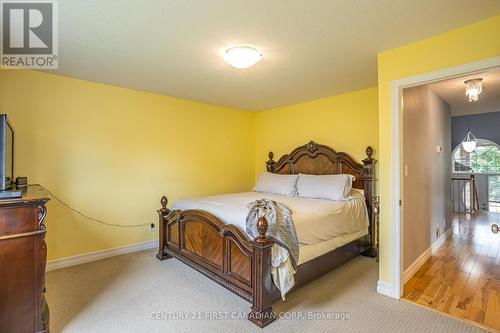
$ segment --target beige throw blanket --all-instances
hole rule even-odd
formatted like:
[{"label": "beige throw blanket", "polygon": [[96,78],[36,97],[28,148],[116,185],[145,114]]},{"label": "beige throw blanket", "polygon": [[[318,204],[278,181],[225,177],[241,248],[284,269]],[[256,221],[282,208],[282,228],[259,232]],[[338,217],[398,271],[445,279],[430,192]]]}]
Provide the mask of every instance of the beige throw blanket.
[{"label": "beige throw blanket", "polygon": [[294,285],[294,280],[293,276],[296,271],[297,264],[299,257],[299,244],[294,224],[291,215],[291,210],[282,204],[272,200],[264,199],[260,199],[249,204],[249,212],[246,219],[246,231],[250,236],[255,237],[258,235],[257,226],[258,217],[265,216],[268,222],[268,227],[267,236],[271,237],[278,243],[273,245],[271,259],[273,281],[280,291],[284,301],[285,295]]}]

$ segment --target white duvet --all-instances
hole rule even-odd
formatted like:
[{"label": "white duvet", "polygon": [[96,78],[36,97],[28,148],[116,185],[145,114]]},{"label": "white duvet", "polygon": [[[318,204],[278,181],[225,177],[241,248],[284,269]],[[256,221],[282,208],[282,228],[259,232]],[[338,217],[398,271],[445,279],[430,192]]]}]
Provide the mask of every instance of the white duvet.
[{"label": "white duvet", "polygon": [[[173,209],[201,209],[211,213],[227,224],[234,224],[246,234],[246,217],[249,211],[248,204],[256,200],[265,198],[281,203],[292,211],[292,217],[295,227],[299,243],[299,264],[306,262],[302,257],[301,248],[308,248],[309,253],[316,243],[321,249],[317,248],[316,255],[307,255],[309,260],[324,253],[327,249],[333,250],[336,246],[341,246],[346,242],[353,240],[367,233],[367,228],[369,224],[364,195],[360,191],[352,190],[349,200],[337,201],[292,197],[256,192],[247,192],[195,198],[177,201],[173,205]],[[272,268],[273,281],[280,291],[284,301],[285,295],[294,285],[294,277],[295,271],[290,258],[276,261],[283,262],[277,267]],[[272,250],[272,258],[289,257],[288,250],[274,243]]]},{"label": "white duvet", "polygon": [[189,209],[201,209],[209,212],[221,219],[224,223],[237,225],[244,233],[246,229],[246,217],[248,213],[248,204],[256,200],[264,198],[280,202],[292,211],[292,217],[297,233],[299,244],[306,245],[314,244],[347,234],[355,233],[368,227],[368,216],[364,196],[359,191],[353,190],[350,199],[343,201],[336,201],[295,197],[256,192],[245,192],[180,200],[174,203],[173,208],[182,210]]}]

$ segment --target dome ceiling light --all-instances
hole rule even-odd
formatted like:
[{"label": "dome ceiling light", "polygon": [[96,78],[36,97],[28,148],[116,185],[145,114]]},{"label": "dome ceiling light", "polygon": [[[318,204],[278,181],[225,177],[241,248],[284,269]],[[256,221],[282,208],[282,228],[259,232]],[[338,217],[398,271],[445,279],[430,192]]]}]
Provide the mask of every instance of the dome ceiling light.
[{"label": "dome ceiling light", "polygon": [[235,46],[228,49],[224,52],[224,60],[233,67],[241,69],[248,68],[254,65],[261,60],[262,56],[262,52],[254,47],[246,46]]}]

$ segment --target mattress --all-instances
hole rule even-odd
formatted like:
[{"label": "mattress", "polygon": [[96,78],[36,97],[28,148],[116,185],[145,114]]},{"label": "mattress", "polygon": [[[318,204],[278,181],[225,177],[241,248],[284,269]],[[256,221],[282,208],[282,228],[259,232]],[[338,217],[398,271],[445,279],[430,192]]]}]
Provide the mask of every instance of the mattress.
[{"label": "mattress", "polygon": [[309,245],[299,245],[299,256],[298,265],[300,265],[307,262],[347,244],[368,234],[368,228],[365,228],[356,232],[339,236],[332,239],[315,244]]}]

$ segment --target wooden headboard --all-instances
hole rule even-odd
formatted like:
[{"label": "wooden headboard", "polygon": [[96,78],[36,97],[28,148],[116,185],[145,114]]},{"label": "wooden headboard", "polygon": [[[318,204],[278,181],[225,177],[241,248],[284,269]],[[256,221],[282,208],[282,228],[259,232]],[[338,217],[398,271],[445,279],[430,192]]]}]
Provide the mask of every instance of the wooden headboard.
[{"label": "wooden headboard", "polygon": [[373,150],[369,145],[366,149],[366,153],[367,157],[360,163],[356,162],[351,156],[343,152],[337,152],[329,146],[318,144],[311,140],[310,142],[302,146],[295,148],[291,153],[283,155],[276,163],[273,159],[274,154],[269,151],[269,161],[266,162],[268,172],[283,174],[296,174],[300,173],[317,175],[338,174],[350,174],[356,177],[352,187],[359,189],[363,189],[365,194],[370,220],[372,216],[372,206],[374,195],[373,191],[374,171],[375,160],[372,158]]}]

